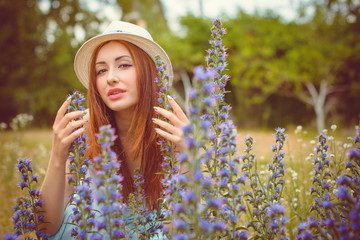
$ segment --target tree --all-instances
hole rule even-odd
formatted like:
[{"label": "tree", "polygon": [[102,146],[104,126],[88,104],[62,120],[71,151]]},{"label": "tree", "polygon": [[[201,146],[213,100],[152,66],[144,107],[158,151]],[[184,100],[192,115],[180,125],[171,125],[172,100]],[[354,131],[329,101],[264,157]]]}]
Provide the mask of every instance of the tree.
[{"label": "tree", "polygon": [[[224,17],[223,23],[228,32],[224,39],[225,46],[229,47],[229,73],[231,81],[228,87],[233,92],[228,100],[232,103],[234,116],[239,120],[254,123],[257,115],[260,119],[259,123],[272,119],[269,115],[274,114],[276,109],[281,107],[276,99],[282,98],[288,104],[293,103],[293,108],[289,107],[290,112],[282,113],[293,116],[286,119],[290,122],[298,122],[299,116],[293,109],[299,110],[308,115],[309,111],[305,106],[312,109],[315,117],[318,131],[322,130],[325,126],[325,118],[332,111],[332,116],[345,112],[354,119],[355,113],[354,109],[342,109],[342,102],[348,95],[349,90],[357,84],[356,77],[357,71],[355,67],[346,65],[354,54],[353,48],[356,44],[348,39],[359,39],[351,32],[344,30],[347,28],[343,18],[329,18],[327,10],[324,5],[314,4],[315,13],[308,21],[286,22],[273,12],[267,12],[261,15],[256,13],[251,16],[240,10],[235,18],[231,19]],[[175,61],[177,68],[184,69],[191,74],[191,67],[203,63],[204,50],[208,48],[207,37],[208,27],[206,23],[209,19],[188,15],[183,17],[181,22],[186,30],[186,35],[177,44],[183,50],[175,55]],[[302,124],[308,123],[309,117],[303,118]],[[345,78],[339,75],[353,74]],[[338,38],[340,34],[344,38]]]},{"label": "tree", "polygon": [[[42,11],[46,24],[45,32],[48,40],[46,41],[44,51],[38,56],[42,72],[41,79],[34,80],[34,88],[32,92],[32,96],[35,102],[36,124],[41,124],[48,125],[52,124],[54,116],[62,103],[66,99],[66,95],[76,90],[85,91],[85,89],[77,79],[73,67],[73,61],[77,50],[85,39],[87,39],[99,33],[99,23],[105,19],[100,19],[95,13],[90,11],[87,5],[82,4],[80,0],[62,1],[50,0],[48,9]],[[76,35],[77,30],[84,32],[84,39],[78,39]]]},{"label": "tree", "polygon": [[232,39],[239,39],[234,45],[230,45],[231,64],[233,83],[240,89],[245,89],[242,99],[251,103],[262,103],[270,96],[274,94],[297,98],[310,106],[314,109],[318,132],[325,128],[325,117],[331,108],[335,108],[339,102],[339,98],[343,92],[349,89],[349,85],[354,79],[347,83],[337,78],[337,73],[346,59],[353,51],[346,41],[337,37],[344,27],[337,22],[329,22],[323,9],[319,4],[311,21],[307,23],[283,23],[280,18],[270,13],[266,16],[249,16],[241,11],[236,19],[230,20],[228,24],[237,30],[229,30]]},{"label": "tree", "polygon": [[94,14],[86,10],[86,6],[80,4],[78,0],[67,1],[47,0],[48,9],[40,9],[38,0],[25,0],[23,1],[2,1],[0,8],[1,31],[0,44],[2,51],[0,58],[0,74],[2,78],[2,86],[0,92],[0,108],[1,112],[0,121],[7,122],[19,112],[28,112],[35,115],[37,124],[48,124],[53,122],[53,116],[68,93],[75,88],[82,88],[76,79],[73,69],[73,61],[78,45],[75,36],[75,28],[84,29],[85,37],[93,36],[97,30],[93,28],[94,22],[98,21]]},{"label": "tree", "polygon": [[39,54],[46,49],[45,32],[46,34],[46,24],[44,20],[44,16],[38,7],[37,1],[32,1],[5,1],[0,5],[1,19],[1,33],[0,44],[3,50],[0,59],[1,68],[0,73],[2,78],[1,99],[1,121],[7,121],[12,117],[18,113],[18,111],[22,111],[33,108],[34,104],[31,93],[34,88],[35,82],[41,79],[42,72]]}]

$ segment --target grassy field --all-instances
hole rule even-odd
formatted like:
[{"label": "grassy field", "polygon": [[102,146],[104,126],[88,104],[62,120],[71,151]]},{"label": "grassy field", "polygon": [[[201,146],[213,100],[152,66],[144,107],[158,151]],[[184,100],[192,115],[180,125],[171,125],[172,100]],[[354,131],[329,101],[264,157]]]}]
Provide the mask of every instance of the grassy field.
[{"label": "grassy field", "polygon": [[0,168],[1,173],[0,178],[1,185],[0,186],[0,193],[2,197],[0,197],[0,237],[5,233],[12,231],[12,222],[11,218],[13,213],[12,207],[15,203],[15,196],[20,196],[25,195],[18,186],[20,177],[15,166],[18,158],[28,158],[32,159],[34,171],[39,177],[39,184],[36,186],[39,188],[46,171],[47,163],[49,158],[52,141],[52,135],[50,130],[46,129],[35,129],[22,132],[14,132],[8,131],[4,132],[0,132]]},{"label": "grassy field", "polygon": [[[1,172],[0,179],[1,183],[0,190],[1,197],[0,202],[0,236],[8,232],[12,232],[12,222],[11,218],[13,213],[12,207],[15,203],[15,196],[19,196],[24,195],[17,185],[20,177],[15,167],[18,158],[31,158],[35,173],[39,175],[39,182],[36,188],[39,188],[44,177],[50,153],[52,142],[52,134],[50,129],[32,129],[21,132],[4,131],[0,132],[0,162]],[[306,215],[312,200],[309,190],[311,186],[312,172],[312,160],[309,154],[313,152],[316,139],[316,133],[307,133],[298,129],[295,135],[295,129],[290,129],[285,131],[288,134],[287,143],[285,147],[286,155],[285,154],[286,181],[284,193],[284,201],[287,213],[290,219],[288,226],[290,231],[297,226],[302,217]],[[238,130],[238,152],[242,155],[244,148],[244,137],[251,135],[255,140],[254,152],[256,155],[256,164],[259,170],[261,176],[265,177],[268,171],[267,166],[272,160],[272,145],[275,143],[274,138],[274,131],[264,130]],[[343,145],[346,141],[346,136],[354,136],[355,130],[337,131],[335,136],[329,138],[329,144],[335,154],[332,158],[333,162],[333,168],[336,169],[336,164],[343,164],[347,145]],[[294,234],[289,235],[294,240]],[[328,135],[332,135],[331,130]]]}]

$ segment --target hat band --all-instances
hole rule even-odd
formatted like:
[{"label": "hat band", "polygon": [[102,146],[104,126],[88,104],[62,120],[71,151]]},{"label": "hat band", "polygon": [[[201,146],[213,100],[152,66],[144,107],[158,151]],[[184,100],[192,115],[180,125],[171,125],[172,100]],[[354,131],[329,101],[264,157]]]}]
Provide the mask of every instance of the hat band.
[{"label": "hat band", "polygon": [[126,33],[131,34],[131,32],[122,30],[110,30],[106,32],[106,34],[111,33]]}]

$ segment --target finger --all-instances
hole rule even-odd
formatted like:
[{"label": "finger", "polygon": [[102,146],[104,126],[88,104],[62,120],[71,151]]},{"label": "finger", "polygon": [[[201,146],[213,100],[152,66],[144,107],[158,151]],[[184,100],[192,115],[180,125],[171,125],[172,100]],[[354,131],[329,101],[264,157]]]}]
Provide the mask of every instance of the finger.
[{"label": "finger", "polygon": [[[76,112],[72,112],[64,115],[59,121],[60,122],[55,122],[53,126],[53,132],[60,137],[64,137],[68,135],[69,133],[75,129],[72,125],[68,125],[72,122],[79,121],[78,123],[84,124],[84,121],[86,120],[74,120],[77,119],[85,114],[85,112],[77,111]],[[79,127],[79,125],[74,125],[77,127]]]},{"label": "finger", "polygon": [[90,124],[89,123],[90,119],[89,110],[87,109],[86,108],[85,112],[88,112],[82,117],[85,122],[85,125],[84,125],[86,129],[90,129]]},{"label": "finger", "polygon": [[64,136],[70,135],[71,133],[80,128],[83,128],[85,123],[86,123],[86,120],[80,119],[82,120],[71,121],[66,127],[63,134],[64,134]]},{"label": "finger", "polygon": [[161,115],[167,119],[169,119],[171,123],[178,127],[180,127],[184,125],[180,119],[173,113],[169,111],[159,107],[154,107],[154,110]]},{"label": "finger", "polygon": [[64,117],[60,120],[59,125],[61,127],[66,127],[70,122],[75,120],[86,115],[87,113],[87,111],[74,111],[76,112],[71,112],[64,115]]},{"label": "finger", "polygon": [[62,104],[57,113],[54,123],[56,123],[60,121],[65,114],[71,102],[71,97],[68,97],[66,101]]},{"label": "finger", "polygon": [[88,109],[85,109],[84,113],[85,111],[86,113],[83,117],[84,120],[88,120],[89,122],[90,117]]},{"label": "finger", "polygon": [[182,109],[171,96],[168,95],[167,98],[168,96],[169,103],[177,116],[178,116],[178,118],[186,124],[189,124],[189,121],[186,115]]},{"label": "finger", "polygon": [[163,121],[159,119],[154,118],[152,119],[154,123],[158,125],[168,132],[170,132],[170,133],[182,136],[183,134],[182,130],[181,130],[178,128],[167,122]]},{"label": "finger", "polygon": [[178,151],[183,151],[184,148],[185,149],[184,143],[182,138],[176,135],[171,134],[161,129],[157,128],[155,128],[156,133],[157,133],[165,139],[174,143]]},{"label": "finger", "polygon": [[83,134],[85,133],[86,129],[87,128],[82,127],[72,132],[71,134],[64,138],[64,142],[70,145],[73,142],[79,137]]}]

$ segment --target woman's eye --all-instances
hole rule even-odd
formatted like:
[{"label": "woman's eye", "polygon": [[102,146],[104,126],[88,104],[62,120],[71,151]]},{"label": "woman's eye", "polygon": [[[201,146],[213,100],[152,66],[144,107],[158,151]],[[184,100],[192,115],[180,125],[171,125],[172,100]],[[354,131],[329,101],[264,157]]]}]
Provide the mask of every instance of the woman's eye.
[{"label": "woman's eye", "polygon": [[105,69],[101,69],[97,71],[96,74],[97,75],[99,75],[105,72],[107,70]]},{"label": "woman's eye", "polygon": [[124,69],[131,67],[132,65],[133,64],[129,64],[123,63],[125,64],[121,64],[120,63],[119,68],[126,68]]}]

